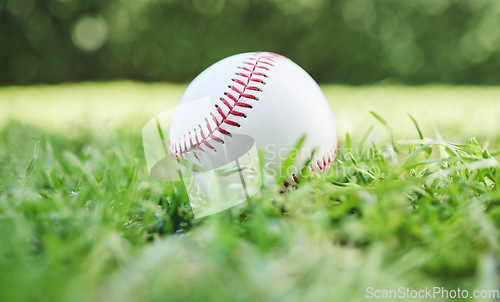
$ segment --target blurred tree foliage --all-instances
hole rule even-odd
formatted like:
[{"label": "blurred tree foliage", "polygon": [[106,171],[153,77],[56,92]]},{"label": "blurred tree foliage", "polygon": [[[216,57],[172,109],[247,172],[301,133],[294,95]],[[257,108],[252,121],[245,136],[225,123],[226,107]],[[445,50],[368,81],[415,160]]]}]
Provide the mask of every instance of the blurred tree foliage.
[{"label": "blurred tree foliage", "polygon": [[449,83],[500,84],[500,0],[259,0],[0,0],[0,84],[54,83],[68,81],[123,79],[184,82],[190,80],[209,65],[226,56],[245,51],[268,50],[283,54],[298,63],[320,82],[355,84],[366,84],[384,81],[417,84],[433,82]]}]

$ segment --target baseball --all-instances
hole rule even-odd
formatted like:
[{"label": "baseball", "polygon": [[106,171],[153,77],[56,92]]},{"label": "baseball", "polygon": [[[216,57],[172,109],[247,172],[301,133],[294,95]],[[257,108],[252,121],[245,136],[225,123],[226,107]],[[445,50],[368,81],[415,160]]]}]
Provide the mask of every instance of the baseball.
[{"label": "baseball", "polygon": [[[283,181],[285,186],[296,185],[300,180],[297,176],[303,166],[317,172],[325,171],[335,159],[338,143],[334,117],[326,99],[317,83],[299,66],[287,58],[277,54],[266,52],[255,52],[235,55],[217,62],[198,75],[185,90],[172,116],[168,132],[168,144],[163,147],[179,165],[180,174],[186,187],[195,218],[211,215],[239,204],[258,192],[263,183],[274,176]],[[294,164],[281,168],[281,164],[288,154],[294,154]],[[152,175],[169,174],[170,168],[157,169],[159,164],[152,168]],[[148,129],[155,129],[156,124],[151,122]],[[156,119],[162,124],[165,119],[160,116]],[[300,150],[293,150],[301,140]],[[148,148],[156,151],[162,147]]]},{"label": "baseball", "polygon": [[[316,149],[310,165],[310,169],[325,171],[333,161],[336,155],[338,142],[334,117],[327,101],[318,84],[299,66],[286,57],[268,52],[254,52],[234,55],[224,59],[207,68],[192,81],[180,99],[179,105],[189,109],[176,112],[171,124],[169,136],[169,149],[172,156],[186,158],[188,154],[197,152],[209,159],[214,167],[220,166],[232,158],[238,158],[246,149],[248,139],[253,140],[257,148],[265,150],[266,165],[271,173],[276,170],[280,163],[301,137],[305,134],[305,140],[298,154],[294,170],[291,174],[296,173],[303,163],[310,158],[312,151]],[[205,100],[205,106],[196,105],[195,100]],[[195,160],[201,156],[194,155]]]}]

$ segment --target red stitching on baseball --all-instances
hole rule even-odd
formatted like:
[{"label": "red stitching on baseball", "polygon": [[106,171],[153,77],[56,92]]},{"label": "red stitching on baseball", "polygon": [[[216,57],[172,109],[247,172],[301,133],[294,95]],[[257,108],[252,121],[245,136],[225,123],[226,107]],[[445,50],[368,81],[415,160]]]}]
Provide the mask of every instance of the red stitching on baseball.
[{"label": "red stitching on baseball", "polygon": [[321,158],[321,159],[316,162],[316,164],[311,164],[309,168],[312,172],[316,172],[316,170],[315,166],[320,169],[320,171],[324,172],[334,163],[336,156],[338,152],[338,141],[337,143],[337,147],[330,153],[328,153]]},{"label": "red stitching on baseball", "polygon": [[234,109],[232,110],[227,114],[229,114],[237,116],[242,116],[242,117],[246,118],[246,114],[243,113],[235,110]]},{"label": "red stitching on baseball", "polygon": [[213,134],[210,134],[209,137],[215,141],[220,143],[224,143],[224,141],[218,137]]},{"label": "red stitching on baseball", "polygon": [[246,64],[251,66],[255,69],[256,68],[264,69],[265,70],[269,70],[269,68],[264,66],[259,66],[256,64],[254,64],[250,62],[243,62],[243,64]]},{"label": "red stitching on baseball", "polygon": [[[229,85],[228,88],[229,88],[235,92],[239,95],[240,95],[244,92],[242,92],[234,86]],[[245,90],[246,86],[246,84],[244,88]]]},{"label": "red stitching on baseball", "polygon": [[[254,75],[260,76],[267,77],[267,75],[261,72],[256,72],[255,69],[252,70],[246,67],[237,67],[244,70],[250,73],[249,77],[252,77],[250,76]],[[240,74],[241,76],[241,73]]]},{"label": "red stitching on baseball", "polygon": [[184,150],[188,150],[186,141],[184,138]]},{"label": "red stitching on baseball", "polygon": [[[202,144],[216,152],[216,148],[206,141],[210,138],[217,142],[224,143],[222,139],[213,134],[216,131],[226,136],[231,136],[231,132],[221,127],[224,124],[229,126],[240,127],[241,125],[237,122],[228,118],[229,115],[247,118],[245,113],[234,109],[237,107],[252,109],[252,105],[241,100],[245,99],[257,101],[260,99],[253,93],[258,92],[263,92],[260,88],[249,83],[258,83],[263,85],[267,84],[259,77],[269,77],[260,70],[269,70],[269,68],[274,66],[271,62],[284,57],[273,53],[261,52],[256,52],[247,60],[241,63],[248,66],[240,66],[237,68],[243,71],[234,73],[241,79],[234,78],[230,81],[242,86],[240,90],[233,85],[229,85],[231,92],[224,92],[224,96],[219,99],[229,110],[226,115],[219,105],[215,104],[216,112],[221,118],[220,122],[217,118],[214,113],[210,112],[211,117],[215,125],[215,129],[211,127],[208,118],[205,118],[206,126],[208,133],[208,138],[203,131],[200,124],[199,132],[201,140],[198,139],[196,128],[194,133],[196,144],[193,143],[191,133],[189,133],[190,139],[190,148],[187,147],[185,137],[184,140],[184,149],[179,141],[179,149],[176,144],[171,145],[171,153],[173,157],[179,156],[184,158],[184,154],[195,149],[203,151]],[[232,106],[228,99],[234,102]]]},{"label": "red stitching on baseball", "polygon": [[250,104],[242,102],[238,102],[233,105],[246,108],[248,108],[252,109],[254,107],[250,105]]},{"label": "red stitching on baseball", "polygon": [[263,79],[254,78],[249,78],[249,82],[250,81],[261,83],[264,85],[265,85],[265,82],[261,80]]},{"label": "red stitching on baseball", "polygon": [[257,91],[261,92],[262,90],[259,88],[255,86],[247,86],[246,89],[249,90],[253,91]]},{"label": "red stitching on baseball", "polygon": [[201,146],[198,136],[196,132],[196,129],[194,129],[196,144],[196,148],[200,150],[200,151],[204,151],[204,150]]},{"label": "red stitching on baseball", "polygon": [[224,95],[225,95],[229,98],[235,102],[238,102],[238,99],[236,97],[229,93],[225,92],[224,91]]},{"label": "red stitching on baseball", "polygon": [[241,80],[237,79],[231,79],[232,81],[244,86],[248,85],[247,84]]},{"label": "red stitching on baseball", "polygon": [[[264,61],[261,61],[262,64],[267,64],[271,66],[274,66],[272,63]],[[250,58],[248,59],[257,61],[257,59],[255,58]]]},{"label": "red stitching on baseball", "polygon": [[240,127],[241,125],[238,123],[234,121],[228,119],[224,119],[222,122],[232,126]]},{"label": "red stitching on baseball", "polygon": [[221,97],[220,100],[224,103],[222,104],[226,105],[230,110],[232,107],[227,100]]},{"label": "red stitching on baseball", "polygon": [[191,134],[189,131],[189,133],[190,139],[189,137],[190,143],[190,147],[191,149],[196,147],[194,145],[193,143],[192,136],[191,138]]},{"label": "red stitching on baseball", "polygon": [[218,127],[217,126],[217,130],[221,133],[229,136],[232,136],[230,132],[222,128]]},{"label": "red stitching on baseball", "polygon": [[215,150],[215,147],[214,147],[205,140],[203,142],[204,145],[213,150]]},{"label": "red stitching on baseball", "polygon": [[324,170],[324,166],[322,166],[320,161],[318,159],[317,164],[318,168],[319,166],[320,171],[323,171]]},{"label": "red stitching on baseball", "polygon": [[223,112],[221,108],[216,104],[215,106],[218,112],[222,117],[224,120],[226,117],[226,116]]}]

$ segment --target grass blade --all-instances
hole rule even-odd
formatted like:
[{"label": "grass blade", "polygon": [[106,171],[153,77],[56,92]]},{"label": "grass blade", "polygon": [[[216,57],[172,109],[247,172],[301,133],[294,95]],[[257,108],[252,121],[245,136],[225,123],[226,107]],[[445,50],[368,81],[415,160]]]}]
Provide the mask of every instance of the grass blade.
[{"label": "grass blade", "polygon": [[376,113],[372,111],[370,111],[370,114],[376,118],[386,129],[390,137],[390,140],[393,148],[397,153],[397,149],[394,142],[394,138],[392,129],[388,124],[386,120]]},{"label": "grass blade", "polygon": [[420,128],[416,120],[412,115],[408,113],[408,115],[413,122],[421,140],[425,139],[424,138],[424,136],[423,136]]}]

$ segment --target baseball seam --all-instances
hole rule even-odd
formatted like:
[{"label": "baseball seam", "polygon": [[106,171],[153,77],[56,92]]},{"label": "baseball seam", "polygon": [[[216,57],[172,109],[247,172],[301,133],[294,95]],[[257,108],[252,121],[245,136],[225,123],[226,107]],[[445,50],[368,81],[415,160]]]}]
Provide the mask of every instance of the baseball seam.
[{"label": "baseball seam", "polygon": [[[285,57],[274,53],[266,52],[255,52],[246,60],[242,62],[242,66],[238,66],[235,75],[237,76],[231,79],[232,84],[228,85],[229,92],[224,92],[222,97],[218,98],[221,104],[214,104],[216,114],[210,111],[210,117],[205,117],[205,126],[207,133],[206,135],[201,124],[198,125],[198,129],[193,128],[194,139],[194,143],[192,134],[190,130],[187,135],[189,139],[179,137],[177,143],[170,141],[169,146],[171,156],[184,158],[185,154],[191,151],[198,150],[205,152],[204,147],[217,152],[217,149],[208,142],[209,138],[216,142],[224,144],[224,140],[214,134],[216,131],[223,135],[231,137],[231,131],[226,127],[242,127],[239,123],[231,119],[230,116],[247,118],[246,114],[236,109],[237,107],[249,109],[254,109],[250,102],[259,101],[257,93],[264,91],[256,85],[261,84],[262,86],[266,85],[264,79],[269,77],[266,71],[273,67],[276,59]],[[323,172],[332,164],[336,157],[338,150],[338,142],[337,148],[330,153],[322,156],[321,160],[310,164],[310,169],[314,172],[318,169]],[[292,181],[298,184],[298,178],[293,174]],[[285,180],[284,186],[295,186]],[[224,113],[223,106],[229,109],[228,113]],[[215,127],[210,126],[210,120],[214,122]],[[196,152],[193,152],[194,157],[197,158]],[[216,116],[220,116],[219,120]]]},{"label": "baseball seam", "polygon": [[[319,171],[324,172],[332,165],[335,159],[338,152],[338,143],[337,141],[337,146],[331,153],[324,155],[323,155],[321,160],[317,160],[316,163],[312,163],[309,165],[309,169],[313,172],[317,172],[318,167]],[[299,179],[294,173],[291,178],[292,179],[286,180],[284,181],[283,185],[286,187],[296,187],[299,183]],[[314,167],[317,166],[317,168]]]},{"label": "baseball seam", "polygon": [[[225,95],[219,98],[221,104],[214,104],[216,114],[210,111],[210,117],[205,118],[206,135],[201,124],[198,125],[198,129],[193,128],[194,142],[192,133],[188,132],[188,140],[185,134],[182,140],[179,136],[177,143],[170,141],[170,152],[173,157],[179,157],[184,158],[185,154],[196,149],[205,152],[204,147],[212,150],[216,153],[217,149],[208,141],[209,138],[216,142],[224,144],[224,140],[214,134],[216,131],[223,135],[231,136],[231,132],[227,127],[240,127],[241,125],[229,117],[234,116],[247,118],[246,114],[236,109],[238,107],[252,109],[253,107],[250,102],[259,100],[256,92],[263,92],[256,84],[266,85],[264,78],[268,77],[266,72],[272,67],[275,59],[282,57],[277,54],[265,52],[255,52],[246,60],[242,62],[242,66],[237,67],[236,77],[231,79],[232,84],[228,85],[229,91],[222,93]],[[222,105],[230,109],[226,115],[222,109]],[[210,126],[210,120],[214,122],[215,127]],[[193,152],[195,157],[197,153]],[[216,115],[220,116],[219,120]]]}]

